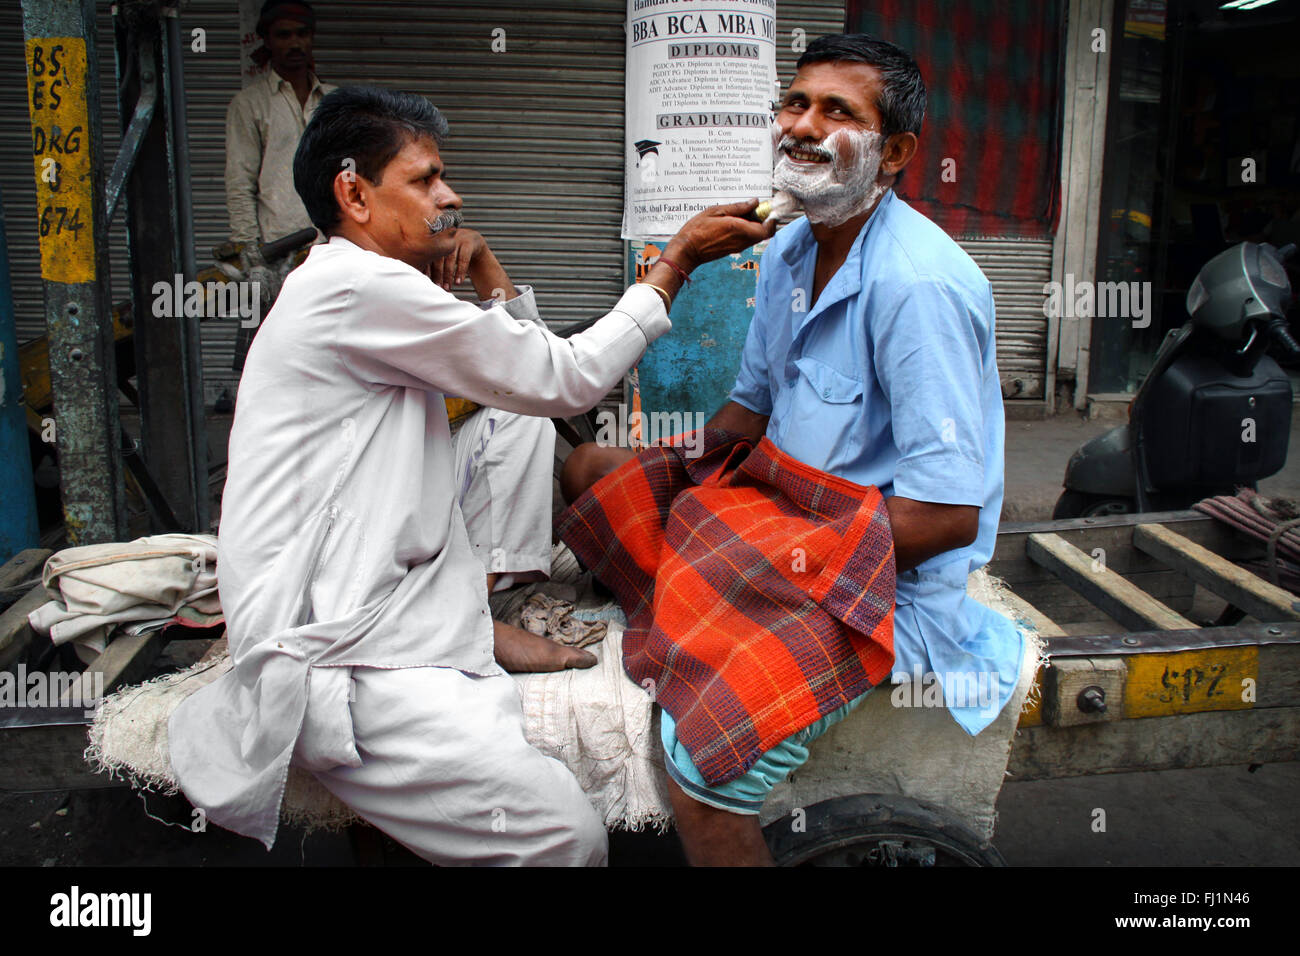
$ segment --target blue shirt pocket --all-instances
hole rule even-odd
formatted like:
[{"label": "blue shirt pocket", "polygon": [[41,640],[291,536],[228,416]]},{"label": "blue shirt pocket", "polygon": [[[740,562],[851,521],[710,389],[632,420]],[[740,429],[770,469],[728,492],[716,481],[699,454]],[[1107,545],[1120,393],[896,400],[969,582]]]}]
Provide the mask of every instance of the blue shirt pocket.
[{"label": "blue shirt pocket", "polygon": [[799,373],[792,384],[788,410],[781,423],[781,434],[777,443],[782,450],[810,466],[838,475],[861,456],[865,437],[863,401],[865,391],[864,382],[840,372],[812,356],[803,356],[792,362]]},{"label": "blue shirt pocket", "polygon": [[809,396],[831,404],[841,405],[853,403],[861,397],[865,388],[861,381],[841,373],[820,360],[810,356],[803,356],[795,360],[794,364],[801,374],[803,381],[796,384],[796,388],[813,394]]}]

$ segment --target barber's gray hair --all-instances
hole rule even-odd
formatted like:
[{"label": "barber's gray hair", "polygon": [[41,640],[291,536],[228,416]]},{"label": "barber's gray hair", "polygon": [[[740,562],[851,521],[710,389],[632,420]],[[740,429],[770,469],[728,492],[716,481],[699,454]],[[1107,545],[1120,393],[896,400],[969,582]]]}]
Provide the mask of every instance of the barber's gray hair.
[{"label": "barber's gray hair", "polygon": [[440,146],[449,133],[448,123],[437,108],[422,96],[370,86],[345,86],[331,92],[319,103],[300,139],[293,163],[294,185],[314,226],[326,235],[342,218],[334,197],[333,185],[336,174],[347,168],[378,185],[385,167],[409,141],[427,136]]}]

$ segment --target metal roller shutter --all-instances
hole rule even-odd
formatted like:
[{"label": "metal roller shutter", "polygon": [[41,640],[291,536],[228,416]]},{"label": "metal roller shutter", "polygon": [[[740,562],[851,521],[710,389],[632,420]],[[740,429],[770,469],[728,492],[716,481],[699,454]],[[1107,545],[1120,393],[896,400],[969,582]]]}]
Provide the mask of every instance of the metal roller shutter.
[{"label": "metal roller shutter", "polygon": [[[224,187],[225,142],[225,111],[231,99],[240,89],[238,0],[191,0],[182,7],[180,18],[182,38],[198,27],[205,31],[206,50],[198,53],[186,46],[183,61],[187,123],[191,153],[191,181],[195,236],[196,261],[201,270],[213,262],[212,247],[228,238],[229,226]],[[225,388],[234,396],[237,376],[231,369],[237,326],[236,322],[212,320],[201,323],[201,331],[205,401],[210,405]]]},{"label": "metal roller shutter", "polygon": [[1005,399],[1043,399],[1046,376],[1047,322],[1043,309],[1044,302],[1043,287],[1051,278],[1052,240],[980,239],[959,239],[960,244],[981,268],[992,284],[996,311],[997,364]]},{"label": "metal roller shutter", "polygon": [[18,340],[20,344],[45,333],[37,228],[37,216],[32,156],[32,136],[27,100],[22,10],[17,4],[0,6],[0,162],[13,173],[1,185]]},{"label": "metal roller shutter", "polygon": [[[333,84],[372,83],[424,94],[444,112],[452,128],[444,154],[449,181],[464,199],[467,223],[483,232],[515,282],[535,285],[542,314],[557,326],[606,311],[622,291],[621,241],[622,163],[624,16],[620,0],[565,0],[564,4],[438,3],[386,0],[353,3],[319,0],[316,57],[322,78]],[[208,54],[188,54],[185,63],[200,262],[210,246],[224,237],[227,226],[224,193],[224,112],[239,86],[235,0],[195,0],[183,11],[183,27],[208,26]],[[229,368],[234,329],[204,330],[206,389],[210,397],[232,378]],[[492,53],[493,30],[505,30],[505,52]]]},{"label": "metal roller shutter", "polygon": [[[450,181],[463,197],[469,223],[483,232],[515,281],[536,285],[542,314],[557,326],[606,311],[622,291],[621,219],[624,40],[624,6],[621,0],[569,0],[553,6],[519,3],[431,3],[408,0],[372,0],[363,4],[319,0],[316,51],[322,77],[335,84],[376,83],[427,95],[447,115],[453,133],[445,151]],[[207,52],[185,51],[186,103],[191,145],[197,252],[200,266],[210,261],[210,248],[228,235],[224,190],[224,115],[230,100],[240,88],[236,0],[193,0],[182,8],[182,29],[204,28]],[[21,340],[44,333],[33,183],[22,174],[5,184],[4,199]],[[0,13],[0,156],[16,171],[31,168],[20,7],[6,4]],[[232,383],[233,323],[207,322],[202,326],[205,386],[208,402]],[[105,91],[106,154],[110,164],[119,140],[108,0],[103,0],[100,27],[101,85]],[[120,215],[111,238],[116,276],[126,275]],[[505,30],[506,51],[492,53],[493,30]]]},{"label": "metal roller shutter", "polygon": [[802,51],[793,50],[794,30],[802,30],[804,43],[822,35],[843,32],[845,19],[845,3],[820,0],[797,2],[793,0],[777,0],[777,68],[783,91],[788,87],[795,71],[795,65]]}]

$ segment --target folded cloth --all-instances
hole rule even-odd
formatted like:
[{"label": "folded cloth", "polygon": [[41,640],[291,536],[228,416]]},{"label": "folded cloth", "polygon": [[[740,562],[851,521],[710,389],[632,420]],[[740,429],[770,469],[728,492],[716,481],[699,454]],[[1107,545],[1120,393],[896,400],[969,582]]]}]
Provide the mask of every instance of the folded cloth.
[{"label": "folded cloth", "polygon": [[558,534],[595,576],[615,593],[629,621],[623,644],[623,667],[676,720],[678,737],[709,784],[723,783],[744,773],[766,750],[860,696],[887,677],[892,666],[895,571],[891,528],[880,491],[821,472],[783,453],[765,437],[756,448],[738,435],[706,428],[693,444],[680,435],[673,444],[651,447],[591,487],[561,518]]},{"label": "folded cloth", "polygon": [[42,582],[52,600],[29,614],[28,620],[35,631],[49,636],[54,645],[74,641],[87,661],[103,651],[113,627],[124,623],[181,616],[182,622],[204,627],[222,620],[217,585],[217,541],[213,535],[175,533],[145,537],[132,541],[82,546],[61,550],[46,560]]},{"label": "folded cloth", "polygon": [[534,593],[528,597],[520,609],[517,626],[534,634],[546,637],[554,642],[579,648],[585,648],[604,640],[608,626],[606,621],[586,621],[574,616],[575,606],[572,602],[541,593]]}]

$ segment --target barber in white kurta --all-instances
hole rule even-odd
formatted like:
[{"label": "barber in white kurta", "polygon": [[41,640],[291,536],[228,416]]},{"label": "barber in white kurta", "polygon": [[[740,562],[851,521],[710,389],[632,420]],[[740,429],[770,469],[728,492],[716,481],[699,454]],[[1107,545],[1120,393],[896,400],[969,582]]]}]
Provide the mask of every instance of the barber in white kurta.
[{"label": "barber in white kurta", "polygon": [[[455,739],[425,742],[466,757],[504,742],[527,776],[553,775],[556,785],[532,806],[516,809],[531,787],[513,788],[508,766],[496,765],[487,791],[440,809],[441,817],[485,817],[495,859],[511,859],[510,836],[526,844],[567,817],[589,816],[601,828],[568,770],[524,744],[521,724],[513,741],[497,741],[500,707],[519,707],[511,681],[495,661],[483,566],[472,553],[460,509],[443,391],[511,411],[566,416],[594,406],[670,324],[658,293],[634,286],[603,321],[571,341],[558,339],[538,327],[532,290],[487,311],[456,299],[411,267],[334,237],[290,275],[249,356],[232,427],[217,566],[235,670],[179,707],[170,724],[173,767],[187,796],[220,825],[272,844],[291,755],[316,772],[363,765],[349,709],[351,668],[451,667],[463,683],[469,674],[499,682],[480,715],[463,709],[474,695],[466,688],[444,727]],[[383,707],[399,728],[435,702],[411,699],[395,688]],[[514,814],[542,816],[526,829],[509,827]],[[465,737],[487,713],[490,733]],[[353,710],[369,701],[358,686]]]},{"label": "barber in white kurta", "polygon": [[[492,562],[476,559],[466,528],[444,396],[453,394],[495,409],[535,416],[567,416],[592,408],[670,325],[666,311],[683,272],[769,236],[772,228],[739,219],[757,203],[715,207],[694,217],[664,249],[676,264],[656,263],[595,326],[566,340],[548,333],[538,320],[531,290],[517,291],[479,235],[456,227],[461,201],[445,182],[438,145],[446,122],[420,97],[367,88],[343,88],[316,109],[295,159],[295,183],[317,227],[330,235],[286,281],[249,354],[232,427],[218,551],[218,577],[234,668],[176,708],[169,725],[172,768],[183,791],[214,823],[273,844],[290,762],[305,767],[364,818],[434,862],[579,864],[605,861],[604,829],[570,772],[526,744],[516,687],[496,661],[486,586]],[[467,275],[480,295],[503,300],[486,310],[456,299],[425,275],[432,268],[447,286]],[[395,136],[400,146],[380,170],[362,153]]]}]

